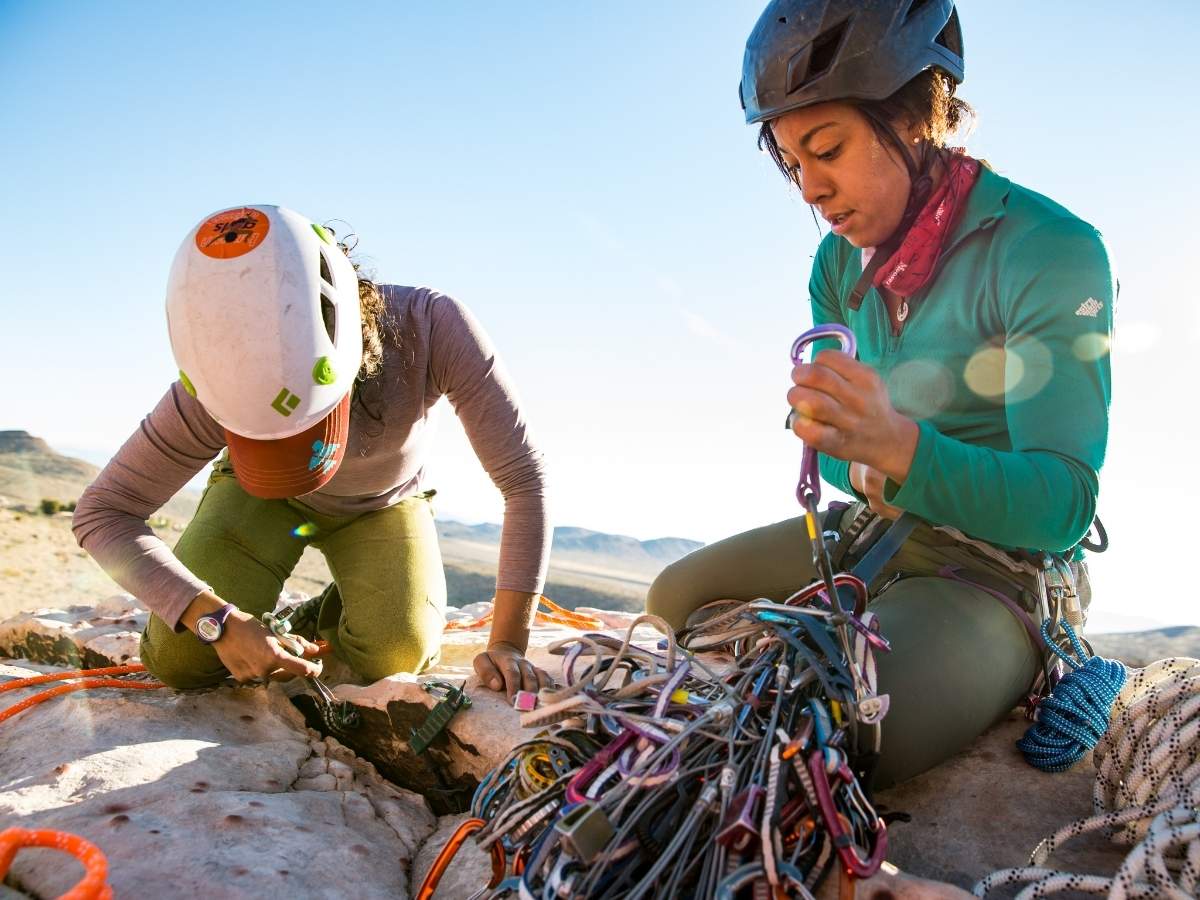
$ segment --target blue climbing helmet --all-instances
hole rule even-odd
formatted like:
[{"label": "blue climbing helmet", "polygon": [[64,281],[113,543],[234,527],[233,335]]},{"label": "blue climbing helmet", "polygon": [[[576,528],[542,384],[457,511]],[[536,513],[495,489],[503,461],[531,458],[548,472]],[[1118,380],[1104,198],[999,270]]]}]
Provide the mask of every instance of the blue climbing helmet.
[{"label": "blue climbing helmet", "polygon": [[953,0],[771,0],[747,40],[739,92],[747,124],[763,123],[790,111],[823,102],[846,99],[883,100],[929,67],[943,70],[957,85],[964,77],[962,32]]}]

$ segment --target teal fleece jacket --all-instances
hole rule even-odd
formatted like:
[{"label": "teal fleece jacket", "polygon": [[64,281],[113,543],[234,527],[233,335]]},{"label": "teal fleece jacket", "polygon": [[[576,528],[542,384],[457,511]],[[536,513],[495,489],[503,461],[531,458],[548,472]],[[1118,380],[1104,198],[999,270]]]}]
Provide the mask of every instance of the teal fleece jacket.
[{"label": "teal fleece jacket", "polygon": [[[855,311],[846,302],[862,270],[861,252],[839,236],[828,234],[818,249],[809,283],[814,322],[847,324],[857,337],[859,359],[877,370],[886,382],[894,406],[919,424],[919,439],[909,474],[903,485],[887,482],[885,498],[935,525],[950,525],[976,538],[1011,548],[1061,552],[1073,549],[1086,534],[1096,511],[1099,472],[1104,461],[1111,387],[1109,358],[1116,284],[1105,245],[1096,229],[1049,199],[1009,181],[984,166],[945,247],[933,280],[910,300],[912,310],[899,336],[892,335],[882,297],[872,288]],[[828,482],[851,494],[848,462],[821,455],[821,474]]]}]

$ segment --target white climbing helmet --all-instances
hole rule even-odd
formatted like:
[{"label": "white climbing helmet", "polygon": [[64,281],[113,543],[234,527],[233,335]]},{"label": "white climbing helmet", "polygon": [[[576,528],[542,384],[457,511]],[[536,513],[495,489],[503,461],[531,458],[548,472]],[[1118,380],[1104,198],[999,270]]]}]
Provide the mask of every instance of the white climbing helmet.
[{"label": "white climbing helmet", "polygon": [[246,490],[261,497],[300,496],[331,479],[345,449],[350,393],[361,363],[362,345],[357,273],[327,230],[291,210],[270,204],[233,207],[208,216],[187,235],[175,256],[167,286],[167,314],[170,339],[182,385],[226,431],[234,469]]}]

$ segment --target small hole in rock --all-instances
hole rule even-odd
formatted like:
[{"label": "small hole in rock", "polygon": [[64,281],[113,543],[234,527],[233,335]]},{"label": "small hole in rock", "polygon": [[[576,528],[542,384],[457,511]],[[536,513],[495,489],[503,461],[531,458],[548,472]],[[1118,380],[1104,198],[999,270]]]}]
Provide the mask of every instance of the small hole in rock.
[{"label": "small hole in rock", "polygon": [[279,871],[278,869],[278,874],[285,877],[289,875],[290,871],[286,869],[280,869]]},{"label": "small hole in rock", "polygon": [[107,804],[103,809],[103,811],[108,814],[113,814],[126,812],[129,808],[127,805],[118,803]]},{"label": "small hole in rock", "polygon": [[147,833],[157,835],[161,833],[161,831],[157,829],[150,829]]},{"label": "small hole in rock", "polygon": [[245,867],[239,866],[231,869],[231,874],[235,876],[243,876],[249,873],[249,869]]},{"label": "small hole in rock", "polygon": [[129,816],[122,814],[113,816],[109,821],[111,825],[118,826],[128,823],[130,820]]},{"label": "small hole in rock", "polygon": [[367,856],[371,853],[368,848],[360,844],[355,844],[350,847],[351,852],[361,856]]},{"label": "small hole in rock", "polygon": [[249,802],[249,806],[255,808],[260,808],[265,805],[261,801],[253,800]]},{"label": "small hole in rock", "polygon": [[230,814],[225,817],[224,821],[229,824],[237,825],[245,823],[244,817],[236,814]]},{"label": "small hole in rock", "polygon": [[254,715],[244,714],[239,717],[242,721],[249,722],[254,721]]}]

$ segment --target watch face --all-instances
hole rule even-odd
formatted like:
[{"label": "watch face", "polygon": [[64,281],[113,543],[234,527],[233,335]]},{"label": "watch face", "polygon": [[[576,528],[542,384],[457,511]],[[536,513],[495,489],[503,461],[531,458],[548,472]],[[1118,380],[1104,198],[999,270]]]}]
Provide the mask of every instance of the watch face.
[{"label": "watch face", "polygon": [[222,625],[215,619],[209,616],[205,616],[198,619],[196,625],[197,633],[201,640],[208,642],[214,642],[222,635]]}]

